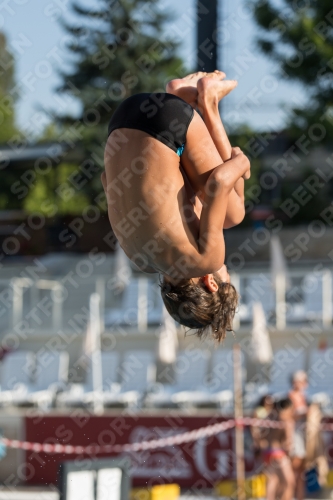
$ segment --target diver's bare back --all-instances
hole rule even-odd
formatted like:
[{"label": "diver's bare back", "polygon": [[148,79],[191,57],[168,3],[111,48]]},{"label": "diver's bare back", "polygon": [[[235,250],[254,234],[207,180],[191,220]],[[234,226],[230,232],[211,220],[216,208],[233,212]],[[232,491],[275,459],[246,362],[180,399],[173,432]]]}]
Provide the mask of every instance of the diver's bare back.
[{"label": "diver's bare back", "polygon": [[199,233],[199,220],[190,201],[190,195],[181,172],[179,156],[167,146],[147,133],[140,130],[120,128],[113,131],[109,137],[105,152],[105,168],[107,181],[108,209],[111,226],[121,246],[129,258],[141,269],[148,272],[153,271],[173,275],[179,263],[179,268],[183,269],[187,259],[198,253],[197,244]]}]

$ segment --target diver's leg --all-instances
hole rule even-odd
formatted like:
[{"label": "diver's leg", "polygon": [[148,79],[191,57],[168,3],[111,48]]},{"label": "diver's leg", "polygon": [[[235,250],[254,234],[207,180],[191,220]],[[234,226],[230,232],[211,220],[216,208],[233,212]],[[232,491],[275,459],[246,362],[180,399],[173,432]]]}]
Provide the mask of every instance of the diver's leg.
[{"label": "diver's leg", "polygon": [[[228,138],[220,118],[218,107],[218,102],[234,88],[237,83],[233,81],[225,81],[204,77],[198,81],[198,85],[199,95],[198,102],[202,109],[204,119],[204,123],[196,113],[189,127],[186,139],[186,144],[184,152],[181,158],[181,163],[182,167],[185,171],[194,191],[197,195],[203,201],[202,195],[205,184],[212,168],[212,164],[217,164],[219,158],[221,164],[224,161],[230,159],[232,149]],[[234,189],[230,192],[226,219],[225,222],[225,228],[232,227],[240,223],[243,219],[245,214],[244,203],[244,179],[240,178],[237,182]]]},{"label": "diver's leg", "polygon": [[199,80],[197,85],[198,93],[198,106],[208,130],[223,160],[226,161],[231,158],[231,145],[223,125],[220,115],[218,105],[220,100],[230,93],[237,85],[237,81],[233,80],[225,80],[222,73],[219,79],[207,77],[204,77]]},{"label": "diver's leg", "polygon": [[184,100],[194,108],[198,107],[197,106],[197,101],[198,95],[197,84],[198,80],[208,73],[202,72],[198,72],[185,76],[187,77],[177,79],[173,79],[166,84],[166,92],[177,96]]}]

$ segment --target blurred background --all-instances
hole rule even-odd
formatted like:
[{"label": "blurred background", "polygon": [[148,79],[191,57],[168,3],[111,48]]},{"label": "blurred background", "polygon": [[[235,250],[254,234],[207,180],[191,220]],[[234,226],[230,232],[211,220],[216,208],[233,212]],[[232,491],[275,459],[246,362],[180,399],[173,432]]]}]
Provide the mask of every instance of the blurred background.
[{"label": "blurred background", "polygon": [[[263,395],[284,396],[292,388],[292,373],[302,369],[307,375],[306,395],[308,403],[319,404],[325,423],[333,422],[333,295],[332,290],[333,234],[333,110],[333,15],[330,0],[196,1],[84,0],[52,0],[42,3],[31,0],[8,0],[0,5],[0,375],[0,427],[6,439],[81,445],[135,442],[179,433],[223,421],[234,415],[234,342],[241,346],[240,360],[242,405],[245,415],[252,415]],[[152,278],[135,269],[118,246],[108,220],[106,202],[100,180],[109,119],[121,101],[136,92],[162,92],[168,81],[198,70],[208,71],[223,70],[229,79],[238,79],[238,87],[221,102],[221,117],[234,146],[240,146],[251,161],[252,175],[246,186],[246,217],[240,226],[226,231],[227,266],[241,298],[233,329],[222,346],[215,346],[210,339],[199,340],[171,320],[162,308],[157,277]],[[132,498],[152,498],[155,484],[177,484],[186,498],[203,494],[237,498],[234,481],[237,463],[234,432],[230,430],[210,438],[149,453],[135,453],[131,456]],[[58,495],[57,468],[66,455],[18,450],[6,444],[0,464],[0,497],[18,499],[18,491]],[[245,472],[249,482],[248,497],[265,498],[261,464],[255,456],[249,428],[244,435]],[[322,433],[329,464],[333,467],[332,432]],[[328,498],[333,475],[328,473],[327,488],[312,494]],[[167,492],[168,499],[179,498],[179,488]],[[108,428],[108,440],[99,433]]]}]

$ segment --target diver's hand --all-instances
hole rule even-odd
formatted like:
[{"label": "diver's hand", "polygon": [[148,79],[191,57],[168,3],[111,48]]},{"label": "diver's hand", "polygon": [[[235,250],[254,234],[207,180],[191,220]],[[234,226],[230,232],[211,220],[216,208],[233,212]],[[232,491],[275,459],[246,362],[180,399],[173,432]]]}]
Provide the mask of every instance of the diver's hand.
[{"label": "diver's hand", "polygon": [[231,160],[228,161],[230,161],[237,158],[244,168],[244,172],[242,176],[241,176],[244,180],[248,180],[249,179],[251,175],[250,168],[251,167],[249,159],[247,158],[239,147],[233,147],[232,149],[231,156]]},{"label": "diver's hand", "polygon": [[218,195],[222,191],[230,193],[239,179],[242,178],[246,180],[250,178],[250,161],[239,148],[233,148],[231,159],[218,166],[213,170],[208,179],[206,184],[205,191],[211,196]]}]

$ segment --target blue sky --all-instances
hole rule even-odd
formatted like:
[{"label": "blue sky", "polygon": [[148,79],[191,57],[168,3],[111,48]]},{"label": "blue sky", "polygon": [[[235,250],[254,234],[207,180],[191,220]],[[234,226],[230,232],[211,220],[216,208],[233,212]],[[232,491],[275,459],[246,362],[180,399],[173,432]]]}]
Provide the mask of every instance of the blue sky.
[{"label": "blue sky", "polygon": [[[36,111],[46,108],[71,110],[74,114],[78,109],[77,102],[63,96],[61,100],[53,91],[60,81],[56,71],[57,66],[68,67],[68,59],[64,47],[67,36],[61,28],[58,21],[59,15],[68,15],[68,6],[71,0],[8,0],[0,5],[0,29],[6,33],[9,45],[16,60],[16,80],[24,91],[17,105],[17,119],[19,126],[29,133],[39,132],[45,124],[46,117]],[[305,94],[300,86],[285,82],[276,75],[276,67],[259,54],[254,43],[254,38],[258,30],[252,20],[244,0],[224,0],[220,0],[219,24],[220,28],[220,56],[219,69],[223,69],[229,78],[236,78],[239,83],[237,89],[225,99],[222,110],[226,127],[235,127],[238,123],[245,122],[259,130],[277,129],[283,125],[288,108],[293,101],[304,102]],[[189,66],[193,65],[195,48],[195,0],[168,0],[167,7],[176,14],[175,24],[182,37],[181,54],[186,60]]]}]

